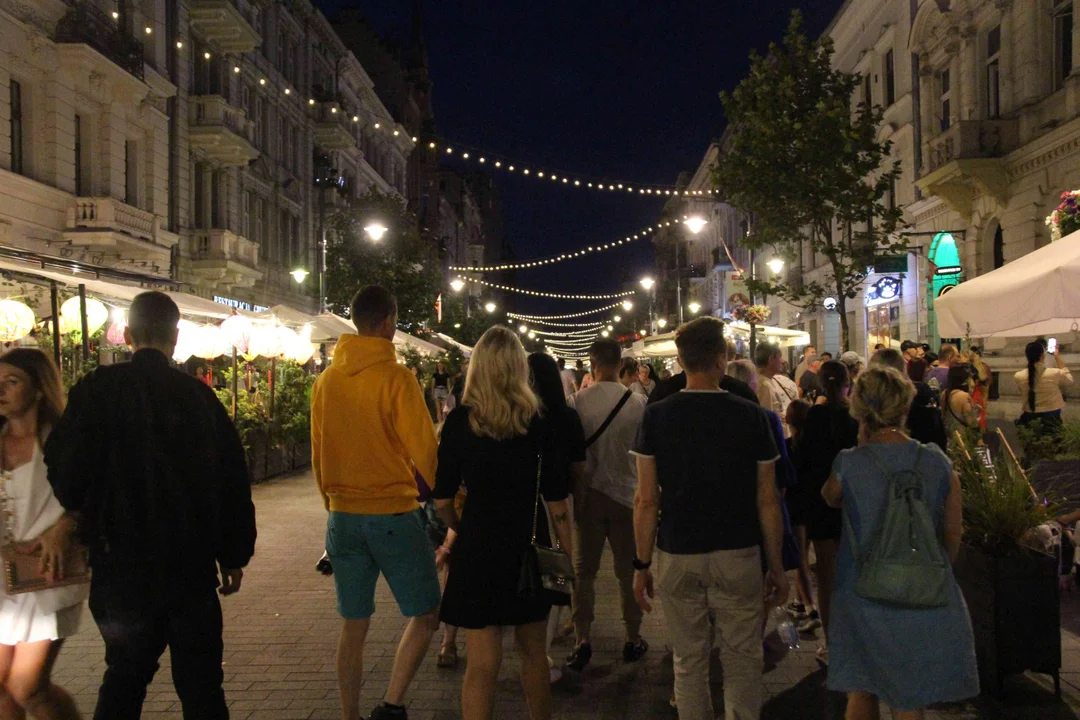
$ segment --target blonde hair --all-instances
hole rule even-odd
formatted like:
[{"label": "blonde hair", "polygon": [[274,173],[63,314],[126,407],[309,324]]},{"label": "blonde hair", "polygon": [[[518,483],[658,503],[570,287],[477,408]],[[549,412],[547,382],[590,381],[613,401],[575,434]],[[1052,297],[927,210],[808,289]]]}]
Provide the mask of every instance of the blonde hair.
[{"label": "blonde hair", "polygon": [[728,363],[726,374],[749,385],[756,391],[757,387],[757,371],[755,365],[749,360],[744,359],[742,360],[736,360]]},{"label": "blonde hair", "polygon": [[525,434],[533,418],[539,411],[540,403],[529,382],[530,374],[526,353],[516,334],[503,326],[494,326],[485,332],[474,348],[467,376],[462,402],[471,407],[469,421],[472,432],[478,436],[502,440]]},{"label": "blonde hair", "polygon": [[850,399],[850,412],[853,417],[872,431],[893,427],[904,427],[916,392],[913,384],[897,370],[890,367],[880,366],[873,366],[859,374]]}]

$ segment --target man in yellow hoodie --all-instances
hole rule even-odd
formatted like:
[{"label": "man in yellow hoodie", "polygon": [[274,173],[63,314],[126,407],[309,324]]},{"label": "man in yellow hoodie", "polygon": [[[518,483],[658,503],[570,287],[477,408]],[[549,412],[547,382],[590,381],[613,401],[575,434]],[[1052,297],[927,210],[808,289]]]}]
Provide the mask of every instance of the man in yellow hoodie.
[{"label": "man in yellow hoodie", "polygon": [[384,288],[369,285],[352,299],[351,316],[358,334],[341,336],[332,363],[313,386],[311,415],[313,471],[329,515],[325,544],[334,572],[339,612],[345,620],[337,652],[337,669],[344,720],[360,720],[359,700],[365,640],[374,608],[375,587],[380,573],[384,575],[403,614],[410,619],[398,648],[384,702],[371,713],[371,720],[405,720],[404,695],[427,651],[437,626],[440,592],[433,549],[425,531],[418,501],[418,481],[433,486],[438,442],[417,380],[404,365],[397,364],[393,341],[397,319],[396,298]]}]

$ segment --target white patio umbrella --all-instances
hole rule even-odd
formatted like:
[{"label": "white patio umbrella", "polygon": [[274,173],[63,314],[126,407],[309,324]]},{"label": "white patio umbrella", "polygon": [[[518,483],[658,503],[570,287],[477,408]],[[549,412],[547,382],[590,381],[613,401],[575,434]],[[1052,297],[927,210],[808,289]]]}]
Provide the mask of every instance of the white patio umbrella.
[{"label": "white patio umbrella", "polygon": [[942,337],[1006,338],[1061,334],[1077,330],[1080,323],[1080,232],[1075,232],[1051,244],[1019,258],[1000,268],[960,284],[934,301],[938,324],[938,334]]}]

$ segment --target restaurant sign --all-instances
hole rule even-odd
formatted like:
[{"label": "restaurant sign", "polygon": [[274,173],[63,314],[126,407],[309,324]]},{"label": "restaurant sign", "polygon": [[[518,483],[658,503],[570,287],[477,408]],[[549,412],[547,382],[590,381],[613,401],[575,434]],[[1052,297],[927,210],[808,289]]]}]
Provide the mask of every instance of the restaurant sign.
[{"label": "restaurant sign", "polygon": [[238,309],[254,312],[262,312],[268,310],[268,307],[254,304],[248,302],[220,296],[212,296],[214,302]]}]

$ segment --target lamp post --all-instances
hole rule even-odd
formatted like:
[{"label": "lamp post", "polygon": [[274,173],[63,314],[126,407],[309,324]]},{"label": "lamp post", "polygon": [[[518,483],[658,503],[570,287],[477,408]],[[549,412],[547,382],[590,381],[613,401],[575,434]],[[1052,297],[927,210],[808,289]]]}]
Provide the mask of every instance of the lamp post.
[{"label": "lamp post", "polygon": [[[640,280],[640,284],[645,291],[649,293],[649,328],[650,332],[654,332],[653,317],[653,296],[652,291],[656,282],[650,277],[645,277]],[[624,302],[624,307],[627,305]]]},{"label": "lamp post", "polygon": [[[676,270],[677,292],[678,318],[679,325],[683,324],[683,309],[681,299],[681,274],[679,248],[681,243],[677,237],[675,245],[675,260]],[[687,226],[693,235],[698,235],[709,221],[699,216],[693,216],[685,220],[683,224]]]}]

